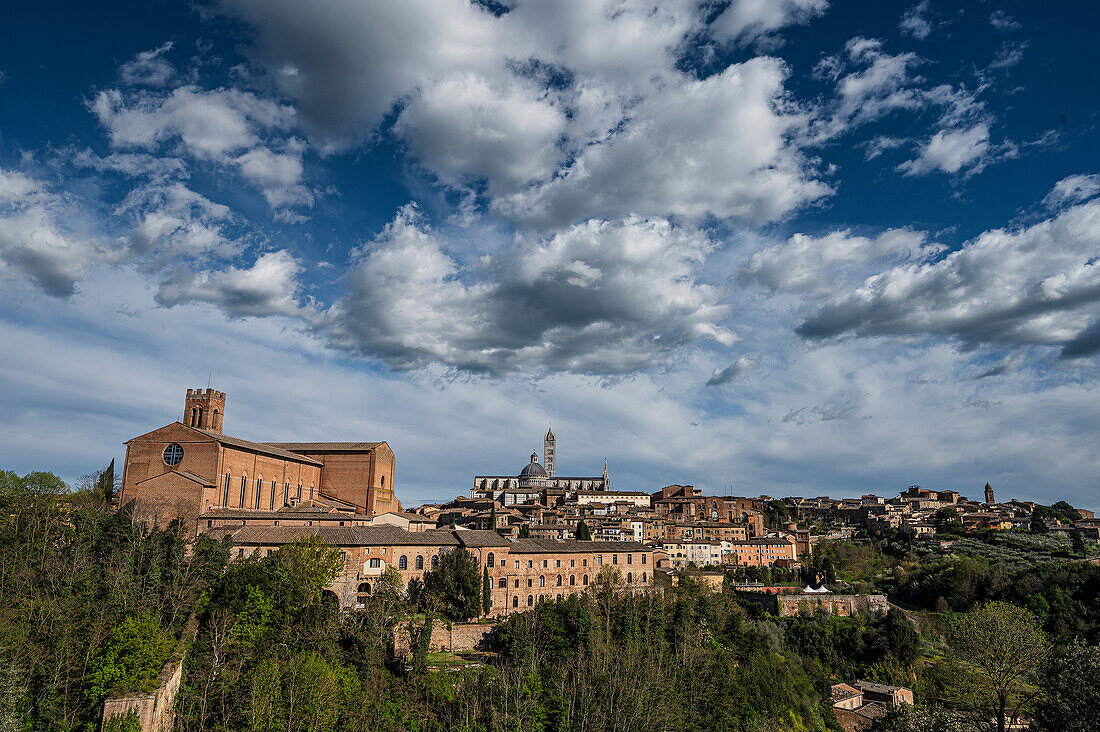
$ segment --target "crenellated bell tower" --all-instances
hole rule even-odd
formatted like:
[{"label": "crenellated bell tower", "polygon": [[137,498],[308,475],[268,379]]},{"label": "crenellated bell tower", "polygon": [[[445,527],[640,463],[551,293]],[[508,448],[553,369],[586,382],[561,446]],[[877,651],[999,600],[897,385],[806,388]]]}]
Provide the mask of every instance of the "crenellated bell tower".
[{"label": "crenellated bell tower", "polygon": [[225,393],[210,388],[188,389],[185,400],[185,408],[182,423],[187,426],[202,429],[221,434],[225,407]]}]

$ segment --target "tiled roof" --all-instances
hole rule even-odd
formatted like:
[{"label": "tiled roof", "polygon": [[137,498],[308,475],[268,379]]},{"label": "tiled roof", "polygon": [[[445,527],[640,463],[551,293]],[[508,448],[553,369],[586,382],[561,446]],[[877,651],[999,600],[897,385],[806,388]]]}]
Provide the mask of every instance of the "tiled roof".
[{"label": "tiled roof", "polygon": [[457,530],[452,533],[464,547],[469,547],[473,548],[482,547],[505,547],[510,545],[510,542],[502,537],[494,531],[488,530]]},{"label": "tiled roof", "polygon": [[286,544],[303,537],[318,536],[327,543],[342,546],[371,546],[400,544],[407,533],[397,527],[383,526],[356,526],[352,527],[324,526],[245,526],[229,533],[234,545],[245,544],[278,545]]},{"label": "tiled roof", "polygon": [[333,451],[370,451],[385,443],[381,442],[292,442],[288,443],[264,443],[274,447],[290,451],[316,451],[320,452]]},{"label": "tiled roof", "polygon": [[529,538],[525,539],[517,539],[511,542],[510,554],[521,553],[620,553],[644,551],[651,551],[651,548],[638,542],[616,541],[609,542],[593,541],[581,541],[571,540],[561,541],[550,539],[542,539]]},{"label": "tiled roof", "polygon": [[319,466],[321,463],[311,458],[290,451],[275,444],[253,442],[220,434],[207,430],[198,430],[200,432],[206,434],[223,444],[254,452]]}]

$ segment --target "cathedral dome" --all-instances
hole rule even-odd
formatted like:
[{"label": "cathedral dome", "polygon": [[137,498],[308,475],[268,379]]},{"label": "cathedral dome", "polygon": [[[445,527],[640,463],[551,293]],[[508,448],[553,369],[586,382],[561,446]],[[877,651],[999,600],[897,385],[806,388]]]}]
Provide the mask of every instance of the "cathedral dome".
[{"label": "cathedral dome", "polygon": [[530,463],[523,468],[518,477],[523,478],[543,478],[547,477],[547,473],[544,467],[538,463],[538,457],[537,452],[533,452]]}]

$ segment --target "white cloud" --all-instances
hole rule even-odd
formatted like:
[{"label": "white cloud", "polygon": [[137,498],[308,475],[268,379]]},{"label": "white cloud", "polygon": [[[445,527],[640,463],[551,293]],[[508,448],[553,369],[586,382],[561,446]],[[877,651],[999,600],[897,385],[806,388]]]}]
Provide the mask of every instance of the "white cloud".
[{"label": "white cloud", "polygon": [[1085,201],[1096,196],[1100,191],[1100,174],[1093,174],[1089,175],[1071,175],[1057,182],[1050,192],[1043,198],[1043,204],[1049,208],[1060,208]]},{"label": "white cloud", "polygon": [[732,383],[757,366],[759,358],[751,356],[742,356],[724,368],[720,369],[715,369],[706,382],[706,386],[718,386]]},{"label": "white cloud", "polygon": [[737,218],[758,224],[780,218],[799,206],[829,194],[829,187],[813,178],[805,159],[789,137],[805,123],[805,116],[784,103],[783,82],[787,71],[779,60],[758,57],[703,80],[691,81],[661,89],[640,103],[623,129],[605,141],[587,146],[558,178],[497,201],[496,209],[535,225],[556,226],[595,216],[616,218],[628,215]]},{"label": "white cloud", "polygon": [[899,27],[902,32],[919,40],[925,39],[933,32],[933,24],[930,17],[931,11],[931,5],[930,0],[921,0],[917,4],[906,10],[899,23]]},{"label": "white cloud", "polygon": [[233,212],[229,207],[213,202],[179,182],[145,184],[132,189],[115,209],[116,215],[126,217],[133,222],[128,234],[128,241],[131,252],[139,258],[146,258],[151,269],[160,269],[167,260],[176,257],[200,259],[212,256],[232,258],[238,251],[238,243],[226,234],[225,227],[233,221]]},{"label": "white cloud", "polygon": [[965,168],[980,170],[984,158],[991,149],[989,138],[989,127],[985,124],[978,124],[966,129],[939,130],[922,146],[917,158],[905,162],[898,166],[898,170],[909,176],[917,176],[939,171],[954,174]]},{"label": "white cloud", "polygon": [[859,282],[878,267],[899,262],[919,261],[935,255],[943,250],[942,246],[928,241],[926,233],[907,229],[890,229],[873,238],[852,235],[849,230],[836,231],[821,237],[795,234],[786,242],[770,246],[754,254],[739,272],[740,281],[760,284],[775,292],[801,293],[821,298],[845,287],[855,279]]},{"label": "white cloud", "polygon": [[236,89],[203,90],[188,84],[166,94],[140,93],[128,96],[114,89],[99,92],[90,104],[90,108],[106,131],[113,146],[123,148],[153,149],[162,142],[178,139],[190,155],[211,160],[224,160],[228,154],[253,146],[258,142],[257,132],[267,128],[289,128],[295,119],[293,109]]},{"label": "white cloud", "polygon": [[1023,27],[1013,17],[1007,14],[1004,10],[998,9],[993,12],[988,19],[990,23],[997,31],[1008,32],[1018,30]]},{"label": "white cloud", "polygon": [[262,254],[249,269],[232,266],[222,270],[195,272],[184,269],[176,270],[161,283],[155,298],[158,304],[165,307],[194,303],[206,303],[214,305],[231,317],[286,315],[291,316],[303,314],[297,300],[298,276],[302,269],[299,263],[285,250]]},{"label": "white cloud", "polygon": [[176,72],[171,63],[165,58],[165,54],[172,49],[173,43],[169,42],[155,49],[138,53],[133,60],[124,63],[119,70],[119,76],[123,83],[131,85],[141,85],[155,87],[161,87],[166,85],[175,78]]},{"label": "white cloud", "polygon": [[120,262],[124,254],[117,248],[106,245],[93,235],[91,224],[72,198],[53,191],[44,183],[20,172],[0,168],[0,279],[27,279],[46,294],[66,299],[74,294],[77,285],[95,264]]},{"label": "white cloud", "polygon": [[566,128],[567,118],[542,92],[514,80],[504,89],[495,88],[486,79],[467,74],[446,78],[422,90],[402,111],[394,127],[395,131],[407,139],[410,152],[444,183],[460,188],[482,179],[488,180],[490,195],[515,191],[526,183],[552,175],[562,154],[557,145]]},{"label": "white cloud", "polygon": [[805,24],[824,13],[828,7],[828,0],[735,0],[711,23],[710,30],[715,39],[743,43],[749,43],[788,25]]},{"label": "white cloud", "polygon": [[720,321],[729,313],[717,290],[695,280],[713,245],[706,237],[660,221],[629,218],[621,222],[587,221],[543,238],[520,236],[503,250],[484,258],[475,269],[464,269],[448,254],[441,234],[430,228],[416,210],[407,206],[361,254],[358,264],[347,277],[350,293],[333,308],[322,330],[336,347],[386,362],[391,368],[406,369],[437,363],[472,372],[560,371],[599,374],[623,374],[666,363],[681,349],[702,339],[730,345],[736,338]]},{"label": "white cloud", "polygon": [[988,231],[939,260],[902,263],[867,278],[858,288],[838,293],[805,319],[797,331],[805,337],[820,339],[848,333],[864,336],[928,336],[953,338],[967,347],[990,344],[1014,347],[1067,344],[1080,337],[1100,313],[1100,269],[1094,264],[1100,255],[1100,201],[1092,201],[1068,208],[1050,219],[1016,231],[1000,229]]}]

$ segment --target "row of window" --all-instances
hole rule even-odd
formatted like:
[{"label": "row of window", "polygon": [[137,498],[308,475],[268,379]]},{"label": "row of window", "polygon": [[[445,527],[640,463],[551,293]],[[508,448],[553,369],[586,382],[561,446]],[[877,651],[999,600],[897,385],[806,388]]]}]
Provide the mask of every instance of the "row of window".
[{"label": "row of window", "polygon": [[[494,552],[488,552],[486,559],[487,567],[492,568],[497,566]],[[616,565],[619,564],[619,554],[612,554],[612,564]],[[626,554],[626,564],[629,565],[633,564],[633,554]],[[597,555],[597,566],[603,566],[603,554]],[[520,569],[522,563],[518,559],[514,561],[514,569]],[[647,564],[647,555],[641,554],[641,565]],[[562,560],[559,559],[555,560],[555,568],[562,568]],[[534,560],[527,560],[527,569],[533,568]],[[581,559],[583,568],[588,566],[587,557]],[[570,559],[570,568],[576,567],[576,559]],[[542,567],[547,569],[549,560],[542,560]],[[502,559],[499,566],[505,567],[505,560]]]},{"label": "row of window", "polygon": [[[230,473],[226,473],[224,477],[222,501],[222,507],[230,507],[230,496],[234,481]],[[239,483],[239,501],[236,507],[246,508],[246,495],[249,485],[247,476],[241,476]],[[262,489],[264,485],[262,478],[256,478],[254,484],[255,488],[254,499],[251,508],[262,508],[261,501]],[[270,487],[268,510],[275,510],[275,497],[278,490],[278,482],[272,479]],[[288,505],[291,495],[291,486],[290,482],[284,482],[282,492],[282,505]],[[303,487],[300,483],[296,489],[296,498],[300,501],[303,496]],[[311,485],[308,490],[308,496],[311,500],[314,496],[314,486]]]}]

